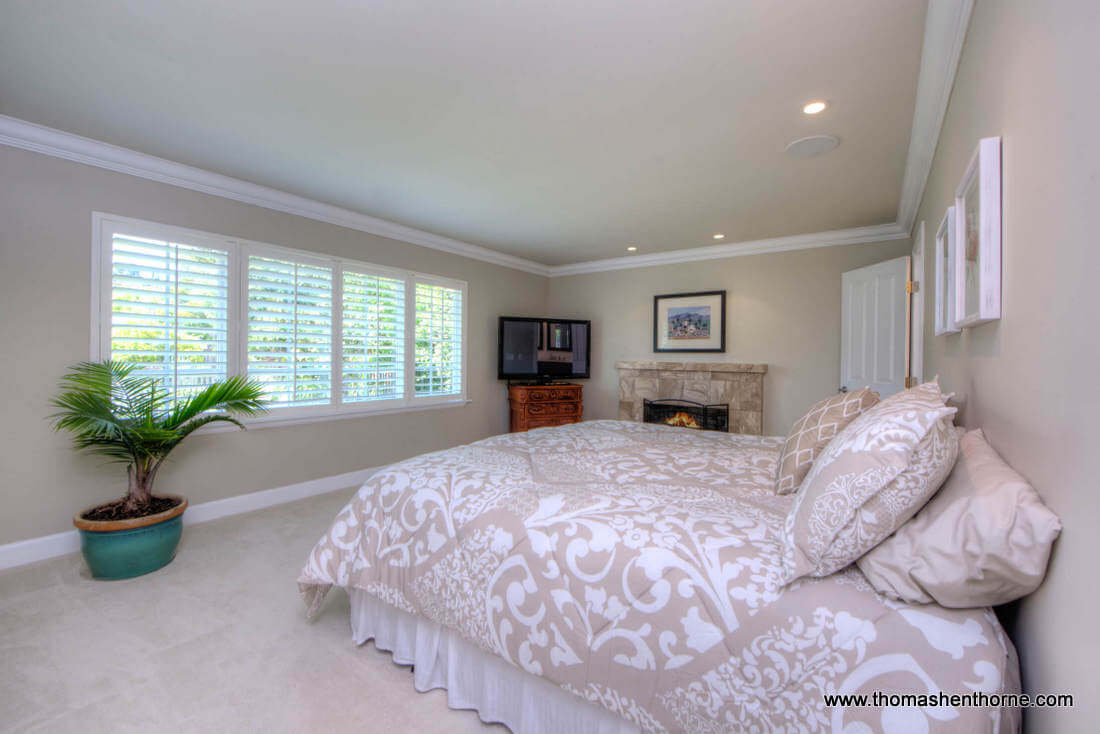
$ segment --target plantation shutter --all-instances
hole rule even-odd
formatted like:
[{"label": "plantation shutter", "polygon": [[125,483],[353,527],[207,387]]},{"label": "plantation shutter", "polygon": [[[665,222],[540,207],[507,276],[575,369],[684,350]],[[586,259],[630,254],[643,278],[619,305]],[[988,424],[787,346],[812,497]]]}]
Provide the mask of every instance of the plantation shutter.
[{"label": "plantation shutter", "polygon": [[218,249],[114,233],[111,238],[111,282],[109,359],[140,365],[143,373],[158,378],[175,401],[197,392],[207,385],[226,378],[228,370],[228,251]]},{"label": "plantation shutter", "polygon": [[251,255],[248,259],[247,304],[247,372],[264,386],[273,407],[317,405],[332,403],[333,268],[302,262]]},{"label": "plantation shutter", "polygon": [[244,375],[262,384],[272,413],[255,422],[307,421],[347,415],[461,403],[464,396],[466,282],[154,223],[96,213],[93,246],[92,360],[109,359],[139,366],[141,375],[154,377],[176,402],[232,375]]},{"label": "plantation shutter", "polygon": [[404,398],[405,310],[405,283],[402,279],[344,270],[342,282],[342,363],[341,367],[342,401],[346,403]]},{"label": "plantation shutter", "polygon": [[415,325],[414,392],[415,397],[454,395],[462,393],[463,338],[462,334],[463,314],[463,290],[427,282],[415,282]]}]

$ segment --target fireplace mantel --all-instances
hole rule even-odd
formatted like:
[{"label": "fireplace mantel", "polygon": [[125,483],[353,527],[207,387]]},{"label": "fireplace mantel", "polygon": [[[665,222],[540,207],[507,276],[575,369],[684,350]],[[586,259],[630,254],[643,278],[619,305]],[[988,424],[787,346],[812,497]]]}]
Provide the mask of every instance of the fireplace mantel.
[{"label": "fireplace mantel", "polygon": [[687,362],[643,361],[619,361],[614,364],[617,369],[624,370],[648,370],[694,372],[701,372],[766,373],[768,368],[766,364],[733,363],[721,362]]},{"label": "fireplace mantel", "polygon": [[619,416],[621,420],[642,421],[644,399],[681,399],[710,404],[729,403],[729,428],[730,432],[760,435],[763,431],[763,378],[768,369],[766,364],[706,362],[620,361],[615,364],[620,376],[620,391]]}]

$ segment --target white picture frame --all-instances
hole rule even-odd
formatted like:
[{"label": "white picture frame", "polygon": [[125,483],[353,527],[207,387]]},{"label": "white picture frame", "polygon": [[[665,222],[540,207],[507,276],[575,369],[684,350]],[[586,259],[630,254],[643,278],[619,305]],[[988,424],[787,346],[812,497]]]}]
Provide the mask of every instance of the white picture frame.
[{"label": "white picture frame", "polygon": [[935,275],[934,312],[934,332],[936,336],[958,333],[962,330],[957,326],[955,317],[956,279],[955,275],[956,267],[955,259],[957,246],[956,235],[955,206],[950,206],[947,210],[936,232],[934,270]]},{"label": "white picture frame", "polygon": [[988,137],[981,140],[956,191],[955,200],[956,235],[955,304],[956,326],[960,328],[972,327],[999,319],[1001,315],[1001,247],[1001,137]]}]

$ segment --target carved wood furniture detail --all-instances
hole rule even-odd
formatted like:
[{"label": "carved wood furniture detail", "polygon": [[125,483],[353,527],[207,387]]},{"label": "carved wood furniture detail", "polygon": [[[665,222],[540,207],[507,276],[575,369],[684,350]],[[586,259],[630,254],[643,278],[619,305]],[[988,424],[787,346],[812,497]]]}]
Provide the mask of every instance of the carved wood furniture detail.
[{"label": "carved wood furniture detail", "polygon": [[510,425],[510,432],[520,432],[540,427],[553,426],[579,422],[582,416],[582,386],[578,384],[557,384],[553,385],[513,385],[509,387]]}]

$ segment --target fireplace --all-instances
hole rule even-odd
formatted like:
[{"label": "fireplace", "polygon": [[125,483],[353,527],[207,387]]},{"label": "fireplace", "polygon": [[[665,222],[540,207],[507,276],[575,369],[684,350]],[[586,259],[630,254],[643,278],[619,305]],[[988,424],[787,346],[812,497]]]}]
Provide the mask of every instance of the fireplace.
[{"label": "fireplace", "polygon": [[706,430],[729,431],[729,404],[705,404],[681,399],[651,400],[645,399],[644,405],[643,421],[649,423],[655,423]]},{"label": "fireplace", "polygon": [[[645,421],[645,401],[677,400],[695,407],[716,405],[725,409],[725,422],[720,430],[740,434],[761,435],[764,427],[764,378],[767,371],[767,364],[758,364],[723,362],[679,362],[632,361],[614,363],[619,373],[619,420]],[[682,411],[690,415],[693,411]]]}]

